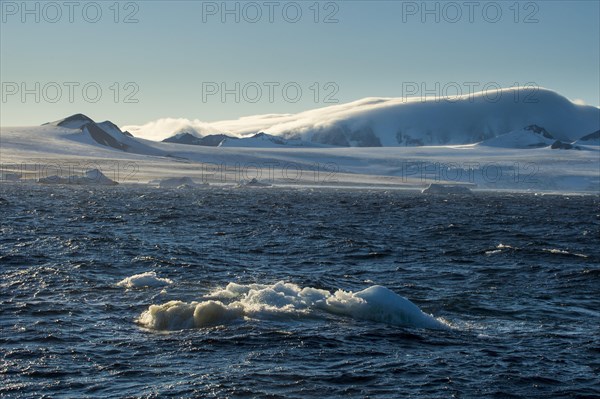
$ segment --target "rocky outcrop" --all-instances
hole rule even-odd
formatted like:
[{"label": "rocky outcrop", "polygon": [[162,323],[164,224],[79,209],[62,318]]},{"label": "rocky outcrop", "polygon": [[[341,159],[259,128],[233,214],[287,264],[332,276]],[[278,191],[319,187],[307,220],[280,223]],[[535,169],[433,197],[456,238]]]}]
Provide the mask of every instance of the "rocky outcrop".
[{"label": "rocky outcrop", "polygon": [[225,140],[236,140],[237,138],[221,134],[208,135],[203,137],[199,137],[190,133],[186,132],[182,132],[163,140],[163,142],[170,143],[193,145],[207,146],[212,147],[217,147]]},{"label": "rocky outcrop", "polygon": [[581,142],[587,142],[596,141],[596,142],[600,141],[600,130],[596,131],[597,132],[592,133],[580,138],[578,141]]},{"label": "rocky outcrop", "polygon": [[555,139],[555,137],[544,128],[534,124],[535,125],[530,125],[524,128],[524,130],[526,130],[531,131],[544,137],[548,139]]},{"label": "rocky outcrop", "polygon": [[565,143],[560,141],[561,140],[557,140],[551,145],[551,149],[562,149],[567,150],[574,149],[578,149],[578,148],[569,143]]},{"label": "rocky outcrop", "polygon": [[[97,143],[117,149],[124,151],[128,151],[129,147],[128,145],[116,139],[100,126],[94,122],[92,122],[87,124],[82,128],[83,132],[87,132]],[[111,123],[119,132],[125,136],[118,127]]]},{"label": "rocky outcrop", "polygon": [[45,123],[44,125],[54,125],[60,127],[79,129],[85,125],[89,123],[95,122],[90,118],[84,114],[78,113],[57,121]]}]

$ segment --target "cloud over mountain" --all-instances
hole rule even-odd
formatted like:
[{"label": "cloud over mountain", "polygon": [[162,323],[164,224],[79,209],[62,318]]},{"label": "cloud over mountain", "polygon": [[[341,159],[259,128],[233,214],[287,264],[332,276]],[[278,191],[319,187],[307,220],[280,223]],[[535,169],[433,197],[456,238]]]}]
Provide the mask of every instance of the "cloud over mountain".
[{"label": "cloud over mountain", "polygon": [[124,126],[136,136],[153,140],[161,140],[177,134],[187,133],[200,137],[215,134],[224,134],[235,137],[248,137],[260,132],[289,139],[298,139],[319,144],[342,146],[402,146],[464,144],[479,142],[531,125],[542,126],[559,140],[572,141],[597,130],[600,124],[600,108],[577,104],[549,89],[523,89],[511,88],[493,92],[481,92],[454,98],[412,98],[367,98],[353,102],[291,114],[271,114],[243,117],[239,119],[207,123],[199,120],[164,118],[139,126]]}]

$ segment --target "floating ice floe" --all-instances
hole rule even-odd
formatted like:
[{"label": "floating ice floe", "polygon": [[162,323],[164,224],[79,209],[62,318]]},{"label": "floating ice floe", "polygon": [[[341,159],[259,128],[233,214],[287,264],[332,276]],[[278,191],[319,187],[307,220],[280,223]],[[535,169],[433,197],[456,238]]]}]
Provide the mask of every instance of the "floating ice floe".
[{"label": "floating ice floe", "polygon": [[195,302],[172,301],[162,304],[150,306],[138,319],[138,323],[147,328],[158,330],[175,330],[206,327],[226,324],[246,317],[250,318],[307,317],[314,317],[320,313],[344,316],[356,319],[409,327],[433,329],[449,329],[448,325],[432,316],[425,313],[409,300],[382,286],[373,286],[358,292],[351,292],[340,290],[333,293],[326,290],[309,287],[302,288],[292,283],[279,282],[272,285],[263,285],[257,284],[245,285],[230,283],[225,289],[214,292],[203,301]]},{"label": "floating ice floe", "polygon": [[161,278],[157,276],[156,272],[147,272],[139,274],[128,277],[117,283],[117,287],[118,286],[129,288],[159,287],[161,287],[172,284],[174,282],[167,278]]}]

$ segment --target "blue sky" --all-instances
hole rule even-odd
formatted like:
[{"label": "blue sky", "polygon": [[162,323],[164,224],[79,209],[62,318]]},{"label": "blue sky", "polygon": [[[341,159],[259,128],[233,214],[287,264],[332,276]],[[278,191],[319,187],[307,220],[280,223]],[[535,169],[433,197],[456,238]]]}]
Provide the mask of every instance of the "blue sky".
[{"label": "blue sky", "polygon": [[[212,121],[256,114],[293,112],[356,100],[365,97],[392,97],[430,95],[454,95],[457,87],[465,94],[473,88],[532,84],[553,89],[568,97],[596,106],[600,104],[600,10],[598,1],[499,1],[495,2],[315,1],[204,2],[200,1],[75,2],[71,9],[62,2],[1,1],[0,76],[2,82],[1,125],[35,125],[80,111],[97,120],[109,119],[120,125],[139,124],[164,117],[179,117]],[[229,90],[223,98],[222,89]]]}]

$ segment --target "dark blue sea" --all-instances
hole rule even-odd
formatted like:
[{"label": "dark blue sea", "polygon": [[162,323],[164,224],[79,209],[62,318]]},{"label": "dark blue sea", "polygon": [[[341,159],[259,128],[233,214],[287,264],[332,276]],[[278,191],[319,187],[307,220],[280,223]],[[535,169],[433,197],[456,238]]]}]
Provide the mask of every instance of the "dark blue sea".
[{"label": "dark blue sea", "polygon": [[99,187],[43,186],[9,183],[0,185],[0,396],[4,398],[205,398],[600,398],[600,196],[477,193],[471,196],[428,196],[413,192],[374,190],[247,188],[215,188],[167,190],[145,187]]}]

